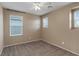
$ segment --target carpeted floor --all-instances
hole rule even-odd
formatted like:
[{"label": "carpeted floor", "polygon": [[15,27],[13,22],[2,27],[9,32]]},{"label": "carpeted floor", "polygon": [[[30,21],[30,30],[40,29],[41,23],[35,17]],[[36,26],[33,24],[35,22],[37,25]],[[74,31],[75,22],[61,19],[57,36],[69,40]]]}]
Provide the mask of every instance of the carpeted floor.
[{"label": "carpeted floor", "polygon": [[42,41],[36,41],[38,42],[33,42],[19,45],[7,47],[3,49],[2,56],[76,56],[76,55],[62,49],[55,46],[54,46]]}]

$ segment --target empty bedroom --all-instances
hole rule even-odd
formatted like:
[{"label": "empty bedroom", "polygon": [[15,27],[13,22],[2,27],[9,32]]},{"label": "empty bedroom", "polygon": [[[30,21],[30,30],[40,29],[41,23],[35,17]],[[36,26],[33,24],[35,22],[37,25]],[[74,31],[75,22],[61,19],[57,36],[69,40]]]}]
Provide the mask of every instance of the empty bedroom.
[{"label": "empty bedroom", "polygon": [[0,2],[0,56],[78,56],[79,54],[79,2]]}]

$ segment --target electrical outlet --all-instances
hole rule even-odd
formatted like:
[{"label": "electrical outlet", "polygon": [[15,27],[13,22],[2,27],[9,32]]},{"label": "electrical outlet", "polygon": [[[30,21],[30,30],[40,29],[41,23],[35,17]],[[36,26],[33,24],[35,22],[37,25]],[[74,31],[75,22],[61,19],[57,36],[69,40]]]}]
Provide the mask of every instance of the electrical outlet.
[{"label": "electrical outlet", "polygon": [[64,42],[61,43],[64,44]]}]

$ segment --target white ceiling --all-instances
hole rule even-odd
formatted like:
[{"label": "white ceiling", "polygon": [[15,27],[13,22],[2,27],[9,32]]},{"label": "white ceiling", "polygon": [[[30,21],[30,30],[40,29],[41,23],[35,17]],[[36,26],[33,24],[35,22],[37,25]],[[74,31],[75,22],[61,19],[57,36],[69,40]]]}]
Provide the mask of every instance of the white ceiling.
[{"label": "white ceiling", "polygon": [[73,2],[52,2],[52,6],[54,7],[50,8],[49,8],[45,6],[43,6],[40,10],[36,11],[35,10],[33,4],[33,2],[0,2],[1,5],[5,8],[6,8],[19,11],[30,13],[36,15],[43,15],[47,13],[55,10],[62,7],[67,5],[71,3]]}]

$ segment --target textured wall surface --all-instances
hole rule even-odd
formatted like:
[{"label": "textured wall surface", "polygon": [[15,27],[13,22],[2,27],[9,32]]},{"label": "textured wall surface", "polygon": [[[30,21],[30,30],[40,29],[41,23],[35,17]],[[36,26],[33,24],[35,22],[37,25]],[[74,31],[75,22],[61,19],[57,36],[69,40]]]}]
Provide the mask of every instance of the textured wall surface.
[{"label": "textured wall surface", "polygon": [[42,32],[43,36],[42,36],[44,40],[44,41],[48,42],[52,44],[55,44],[59,46],[69,50],[75,53],[78,53],[79,55],[79,29],[70,29],[69,26],[70,25],[69,22],[70,24],[69,19],[70,21],[69,16],[71,9],[72,8],[79,6],[79,3],[74,3],[67,6],[64,6],[64,7],[54,11],[48,14],[48,22],[49,26],[48,24],[48,29],[44,29],[42,30],[43,34]]},{"label": "textured wall surface", "polygon": [[[33,15],[25,13],[18,12],[4,9],[4,44],[5,46],[19,44],[25,42],[29,42],[38,40],[38,39],[40,36],[40,17]],[[23,16],[23,26],[24,24],[23,29],[23,35],[19,36],[10,36],[9,26],[9,22],[10,18],[9,20],[10,15],[16,15],[20,16],[18,15]]]},{"label": "textured wall surface", "polygon": [[3,49],[3,10],[1,6],[0,7],[0,55]]}]

